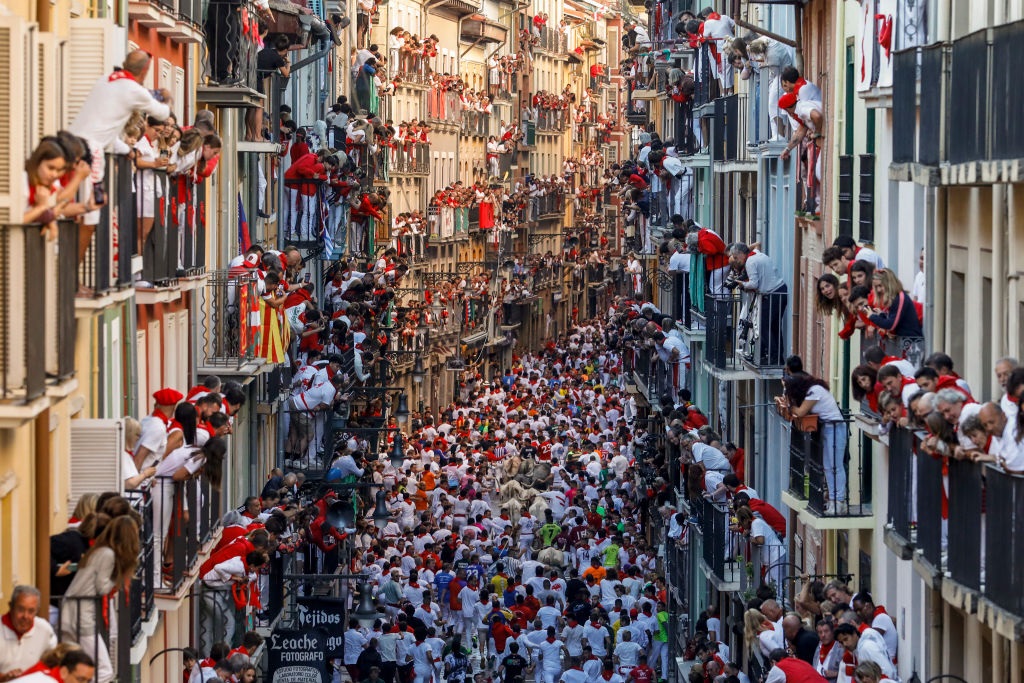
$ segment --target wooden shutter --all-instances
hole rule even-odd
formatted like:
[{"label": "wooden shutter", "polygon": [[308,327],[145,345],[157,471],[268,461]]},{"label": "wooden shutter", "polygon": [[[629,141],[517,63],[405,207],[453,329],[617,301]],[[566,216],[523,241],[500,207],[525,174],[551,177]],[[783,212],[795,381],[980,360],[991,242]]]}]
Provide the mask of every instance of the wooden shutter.
[{"label": "wooden shutter", "polygon": [[838,234],[853,236],[853,175],[854,171],[853,166],[854,161],[852,155],[840,155],[839,160],[838,218]]},{"label": "wooden shutter", "polygon": [[12,104],[24,101],[26,92],[26,72],[24,58],[28,37],[28,25],[18,16],[0,15],[0,102],[7,103],[0,107],[0,222],[9,222],[13,219],[20,219],[24,203],[23,163],[31,151],[27,148],[25,112],[25,107]]},{"label": "wooden shutter", "polygon": [[64,118],[62,126],[66,127],[72,123],[79,112],[93,86],[99,78],[112,71],[113,67],[122,63],[126,52],[125,28],[110,25],[110,21],[106,19],[76,18],[69,22],[70,39],[67,45],[67,67],[65,79],[65,89],[66,97],[62,109]]},{"label": "wooden shutter", "polygon": [[860,241],[874,243],[874,237],[875,156],[871,154],[862,154],[859,158],[860,167],[859,174],[859,223],[858,236]]},{"label": "wooden shutter", "polygon": [[174,83],[173,88],[170,88],[173,94],[173,106],[175,115],[178,122],[186,122],[192,119],[186,116],[185,105],[186,96],[185,98],[185,70],[180,67],[174,67]]},{"label": "wooden shutter", "polygon": [[35,49],[37,61],[34,99],[35,105],[35,135],[29,140],[36,140],[41,136],[55,133],[60,128],[59,113],[60,98],[59,87],[62,72],[57,37],[51,33],[37,33]]},{"label": "wooden shutter", "polygon": [[125,449],[123,424],[121,420],[111,419],[77,419],[71,421],[71,464],[68,509],[73,509],[80,497],[86,493],[98,493],[123,490],[123,479],[121,471],[121,456]]}]

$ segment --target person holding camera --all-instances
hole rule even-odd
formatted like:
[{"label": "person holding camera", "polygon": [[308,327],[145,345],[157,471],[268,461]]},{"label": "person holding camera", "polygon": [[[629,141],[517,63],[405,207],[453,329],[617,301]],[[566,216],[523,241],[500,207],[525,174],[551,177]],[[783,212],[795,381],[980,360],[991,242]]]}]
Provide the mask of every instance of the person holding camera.
[{"label": "person holding camera", "polygon": [[[760,353],[759,362],[765,365],[782,365],[784,337],[782,325],[788,297],[787,285],[779,274],[778,270],[766,254],[741,242],[735,242],[729,248],[729,262],[734,275],[725,281],[725,286],[732,291],[739,289],[752,294],[761,295],[759,320],[760,330],[759,339]],[[745,272],[745,278],[734,274]]]}]

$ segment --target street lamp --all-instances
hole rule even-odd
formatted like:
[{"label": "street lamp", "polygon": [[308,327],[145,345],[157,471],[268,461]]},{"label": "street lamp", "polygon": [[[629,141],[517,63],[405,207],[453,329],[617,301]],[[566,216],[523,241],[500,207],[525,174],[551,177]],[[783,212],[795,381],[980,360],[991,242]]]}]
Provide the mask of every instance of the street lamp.
[{"label": "street lamp", "polygon": [[398,424],[403,425],[407,423],[410,414],[407,395],[404,392],[399,395],[397,407],[394,414]]},{"label": "street lamp", "polygon": [[426,373],[424,369],[423,361],[421,355],[417,355],[413,365],[412,375],[414,383],[419,384],[423,383]]},{"label": "street lamp", "polygon": [[370,587],[369,583],[365,578],[359,582],[357,589],[359,592],[359,604],[357,608],[353,613],[353,617],[364,627],[371,628],[380,615],[375,604],[373,596]]},{"label": "street lamp", "polygon": [[391,515],[386,504],[386,495],[384,491],[380,490],[376,494],[376,503],[374,512],[372,516],[374,524],[377,528],[382,529],[387,525],[391,518]]},{"label": "street lamp", "polygon": [[395,436],[394,441],[390,455],[390,460],[391,464],[395,469],[399,469],[403,464],[405,459],[402,441],[402,434],[399,430]]}]

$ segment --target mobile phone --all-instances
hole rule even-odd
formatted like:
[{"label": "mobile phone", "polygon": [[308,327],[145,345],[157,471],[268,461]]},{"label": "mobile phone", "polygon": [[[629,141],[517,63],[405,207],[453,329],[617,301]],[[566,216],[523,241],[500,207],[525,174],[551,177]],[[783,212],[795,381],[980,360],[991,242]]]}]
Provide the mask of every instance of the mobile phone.
[{"label": "mobile phone", "polygon": [[76,562],[74,562],[69,564],[67,568],[69,572],[75,572],[78,570],[79,564]]},{"label": "mobile phone", "polygon": [[311,282],[311,273],[307,272],[304,276],[304,280],[307,284]]}]

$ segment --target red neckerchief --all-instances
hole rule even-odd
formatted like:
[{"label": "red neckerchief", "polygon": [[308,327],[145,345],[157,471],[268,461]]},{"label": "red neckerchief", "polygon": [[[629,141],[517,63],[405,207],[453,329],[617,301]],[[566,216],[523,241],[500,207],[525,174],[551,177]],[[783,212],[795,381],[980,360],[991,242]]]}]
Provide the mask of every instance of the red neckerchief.
[{"label": "red neckerchief", "polygon": [[552,644],[557,641],[555,637],[549,637],[545,640],[547,640],[547,642]]},{"label": "red neckerchief", "polygon": [[834,641],[827,645],[822,644],[820,648],[819,659],[819,664],[824,664],[826,659],[834,645],[835,645],[836,641]]},{"label": "red neckerchief", "polygon": [[720,20],[722,15],[716,12],[712,12],[707,15],[706,20]]},{"label": "red neckerchief", "polygon": [[883,606],[879,605],[874,608],[873,617],[877,617],[884,614],[888,614]]},{"label": "red neckerchief", "polygon": [[132,74],[125,70],[121,69],[113,72],[108,78],[108,82],[114,82],[120,80],[136,80]]},{"label": "red neckerchief", "polygon": [[614,671],[602,671],[602,675],[601,673],[602,678],[606,681],[610,681],[613,675],[614,675]]},{"label": "red neckerchief", "polygon": [[162,421],[167,429],[169,430],[172,425],[174,421],[169,417],[159,410],[155,410],[152,416],[156,417]]},{"label": "red neckerchief", "polygon": [[0,620],[4,626],[8,627],[18,638],[19,642],[24,635],[31,631],[31,627],[29,630],[22,633],[19,633],[15,628],[9,614],[4,614]]}]

